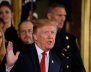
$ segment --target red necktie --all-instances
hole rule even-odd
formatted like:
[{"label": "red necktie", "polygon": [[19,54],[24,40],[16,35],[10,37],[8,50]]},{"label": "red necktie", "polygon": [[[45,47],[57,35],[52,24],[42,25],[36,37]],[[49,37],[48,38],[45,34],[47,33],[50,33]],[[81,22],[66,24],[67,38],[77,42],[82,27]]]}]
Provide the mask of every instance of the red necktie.
[{"label": "red necktie", "polygon": [[46,72],[45,61],[46,52],[43,52],[42,54],[42,58],[40,64],[40,66],[41,72]]}]

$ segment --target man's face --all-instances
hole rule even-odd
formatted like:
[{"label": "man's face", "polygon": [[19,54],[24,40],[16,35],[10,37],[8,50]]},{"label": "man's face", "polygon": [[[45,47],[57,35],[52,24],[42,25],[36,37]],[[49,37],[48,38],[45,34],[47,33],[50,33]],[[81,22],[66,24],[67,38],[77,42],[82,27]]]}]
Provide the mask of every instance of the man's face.
[{"label": "man's face", "polygon": [[34,35],[34,37],[35,41],[40,48],[45,51],[48,51],[49,50],[54,46],[55,40],[57,29],[53,26],[45,25],[47,26],[44,26],[40,28],[39,27],[37,31]]},{"label": "man's face", "polygon": [[18,34],[20,39],[21,39],[23,43],[27,44],[31,44],[33,41],[32,32],[33,34],[33,26],[31,22],[24,22],[20,25],[20,29]]},{"label": "man's face", "polygon": [[54,20],[56,20],[58,23],[58,28],[63,28],[66,17],[66,13],[65,9],[60,7],[58,7],[54,8],[54,9],[50,14],[50,15],[49,19]]}]

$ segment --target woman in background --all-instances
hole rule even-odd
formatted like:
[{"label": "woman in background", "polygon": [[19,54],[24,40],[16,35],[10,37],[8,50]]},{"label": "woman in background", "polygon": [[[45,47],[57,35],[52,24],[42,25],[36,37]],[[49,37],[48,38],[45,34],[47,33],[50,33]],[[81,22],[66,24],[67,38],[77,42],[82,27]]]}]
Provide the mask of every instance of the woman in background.
[{"label": "woman in background", "polygon": [[5,40],[8,41],[13,41],[11,42],[16,43],[17,39],[17,32],[12,21],[13,21],[13,14],[12,7],[9,3],[8,1],[2,1],[0,4],[0,18],[2,18],[4,22],[4,26],[3,29],[5,36]]}]

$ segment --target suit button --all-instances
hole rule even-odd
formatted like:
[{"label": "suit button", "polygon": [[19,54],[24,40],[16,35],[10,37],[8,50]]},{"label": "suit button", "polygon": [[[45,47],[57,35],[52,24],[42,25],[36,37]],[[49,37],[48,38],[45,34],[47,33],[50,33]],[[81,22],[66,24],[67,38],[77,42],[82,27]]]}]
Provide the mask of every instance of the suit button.
[{"label": "suit button", "polygon": [[66,36],[66,40],[70,39],[68,38],[70,37]]},{"label": "suit button", "polygon": [[71,48],[70,47],[70,45],[67,45],[67,49]]},{"label": "suit button", "polygon": [[67,52],[67,49],[64,48],[63,50],[66,52]]},{"label": "suit button", "polygon": [[63,53],[60,54],[65,57],[65,54]]},{"label": "suit button", "polygon": [[69,65],[67,65],[66,67],[68,70],[69,66]]}]

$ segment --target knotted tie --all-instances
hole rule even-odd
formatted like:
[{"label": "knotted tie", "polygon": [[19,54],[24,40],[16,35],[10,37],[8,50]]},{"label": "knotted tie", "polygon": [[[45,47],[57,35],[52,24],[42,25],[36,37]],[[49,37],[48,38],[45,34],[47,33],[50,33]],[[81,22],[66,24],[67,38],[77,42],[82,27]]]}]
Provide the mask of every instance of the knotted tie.
[{"label": "knotted tie", "polygon": [[46,72],[45,60],[46,52],[43,52],[42,54],[42,58],[40,64],[40,68],[41,72]]}]

